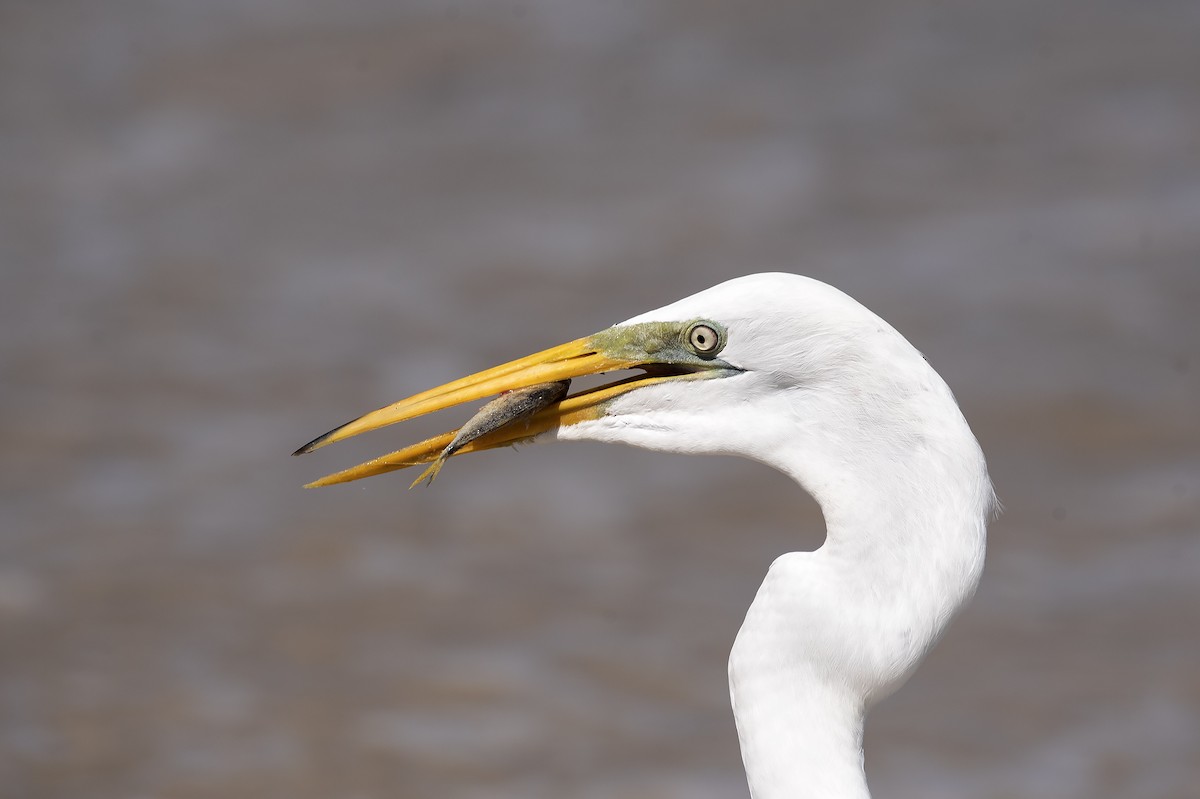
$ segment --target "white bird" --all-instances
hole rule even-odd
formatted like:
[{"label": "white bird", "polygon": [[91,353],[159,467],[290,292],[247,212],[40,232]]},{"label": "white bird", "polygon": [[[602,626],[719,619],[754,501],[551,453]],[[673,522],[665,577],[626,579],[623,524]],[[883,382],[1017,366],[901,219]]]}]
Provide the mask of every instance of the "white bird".
[{"label": "white bird", "polygon": [[[731,454],[758,460],[792,477],[819,502],[827,525],[826,539],[818,550],[785,553],[772,563],[737,636],[728,662],[731,700],[751,795],[757,799],[845,799],[869,797],[863,767],[862,734],[866,710],[903,683],[976,588],[983,564],[987,523],[996,503],[982,452],[946,384],[913,346],[886,322],[843,293],[816,280],[785,273],[740,277],[573,342],[456,381],[375,411],[318,438],[295,453],[446,407],[535,384],[618,369],[639,368],[644,374],[579,393],[473,440],[451,455],[532,439],[618,442],[665,452]],[[451,432],[309,484],[327,485],[435,460],[455,437]]]}]

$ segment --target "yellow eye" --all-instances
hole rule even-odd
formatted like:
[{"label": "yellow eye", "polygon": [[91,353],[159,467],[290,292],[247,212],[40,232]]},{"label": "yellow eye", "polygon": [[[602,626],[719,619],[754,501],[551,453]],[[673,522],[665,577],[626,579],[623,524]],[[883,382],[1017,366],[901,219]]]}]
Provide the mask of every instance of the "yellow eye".
[{"label": "yellow eye", "polygon": [[720,336],[714,328],[704,323],[697,323],[691,327],[688,333],[688,342],[692,349],[699,354],[708,354],[716,351],[720,343]]}]

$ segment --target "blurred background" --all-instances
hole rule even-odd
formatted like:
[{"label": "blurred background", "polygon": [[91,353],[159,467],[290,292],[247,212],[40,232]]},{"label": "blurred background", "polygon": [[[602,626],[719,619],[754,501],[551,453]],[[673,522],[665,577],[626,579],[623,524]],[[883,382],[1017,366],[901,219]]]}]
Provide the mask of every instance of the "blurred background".
[{"label": "blurred background", "polygon": [[725,683],[726,653],[762,576],[778,553],[821,544],[820,511],[784,478],[757,464],[567,443],[456,459],[432,488],[407,492],[406,474],[307,493],[302,482],[460,424],[470,411],[390,429],[295,460],[287,453],[320,432],[405,394],[598,329],[736,275],[769,269],[802,272],[844,288],[904,332],[949,381],[983,444],[1006,512],[993,527],[981,592],[908,685],[868,719],[866,768],[878,797],[1195,798],[1200,773],[1200,7],[1195,2],[698,2],[162,0],[7,2],[0,5],[0,467],[0,782],[7,797],[688,798],[747,797]]}]

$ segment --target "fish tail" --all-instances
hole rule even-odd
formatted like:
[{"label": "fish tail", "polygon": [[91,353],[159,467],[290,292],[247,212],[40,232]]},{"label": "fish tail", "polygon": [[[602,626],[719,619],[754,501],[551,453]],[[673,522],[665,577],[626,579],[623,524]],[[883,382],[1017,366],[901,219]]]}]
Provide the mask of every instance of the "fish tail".
[{"label": "fish tail", "polygon": [[442,453],[410,484],[409,489],[415,488],[419,484],[424,481],[427,485],[432,483],[442,468],[446,461],[446,454]]}]

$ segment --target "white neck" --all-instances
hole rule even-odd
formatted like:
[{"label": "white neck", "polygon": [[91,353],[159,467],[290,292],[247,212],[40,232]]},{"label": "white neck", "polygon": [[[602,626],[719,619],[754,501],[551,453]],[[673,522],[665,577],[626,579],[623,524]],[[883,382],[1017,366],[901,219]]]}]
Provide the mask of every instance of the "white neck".
[{"label": "white neck", "polygon": [[863,768],[862,735],[864,711],[860,702],[848,692],[840,691],[817,674],[807,673],[791,664],[755,656],[769,647],[762,631],[751,629],[752,611],[740,632],[730,660],[731,699],[751,796],[755,799],[800,799],[807,797],[827,799],[869,799]]},{"label": "white neck", "polygon": [[731,652],[729,667],[731,695],[750,787],[755,799],[863,799],[868,796],[862,761],[862,724],[868,707],[902,683],[975,588],[982,567],[986,522],[993,498],[982,453],[944,381],[897,331],[849,298],[826,285],[793,276],[765,275],[740,279],[634,319],[725,319],[729,341],[720,356],[739,372],[716,379],[660,382],[613,398],[599,416],[553,431],[555,438],[619,442],[668,452],[731,454],[756,459],[791,476],[818,501],[826,518],[827,539],[819,551],[786,553],[775,561],[751,606]]},{"label": "white neck", "polygon": [[731,697],[751,793],[755,799],[864,799],[869,796],[863,770],[862,731],[866,710],[907,678],[975,587],[982,567],[985,529],[992,495],[981,453],[964,420],[947,426],[942,427],[915,446],[911,439],[869,462],[858,459],[849,468],[844,453],[868,451],[854,436],[858,425],[848,425],[844,434],[795,441],[762,459],[798,480],[819,502],[827,520],[827,540],[817,552],[791,552],[775,560],[748,613],[731,653],[729,668]]}]

